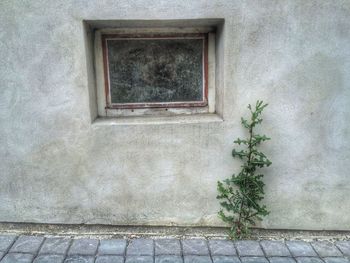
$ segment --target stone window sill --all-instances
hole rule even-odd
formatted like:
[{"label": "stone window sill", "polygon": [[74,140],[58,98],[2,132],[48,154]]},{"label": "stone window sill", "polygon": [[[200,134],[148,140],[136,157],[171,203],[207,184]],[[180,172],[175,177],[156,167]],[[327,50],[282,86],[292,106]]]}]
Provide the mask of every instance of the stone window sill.
[{"label": "stone window sill", "polygon": [[222,122],[224,121],[219,115],[215,114],[196,114],[192,115],[187,115],[165,116],[148,116],[122,117],[115,118],[111,117],[99,117],[91,124],[96,127],[103,126],[113,126],[118,125],[122,126],[127,125],[147,125],[180,124],[207,123]]}]

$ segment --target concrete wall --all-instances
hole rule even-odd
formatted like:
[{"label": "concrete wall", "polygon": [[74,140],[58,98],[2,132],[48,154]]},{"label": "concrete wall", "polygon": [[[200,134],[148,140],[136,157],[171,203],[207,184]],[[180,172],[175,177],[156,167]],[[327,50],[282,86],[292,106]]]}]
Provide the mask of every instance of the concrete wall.
[{"label": "concrete wall", "polygon": [[[274,163],[265,170],[266,194],[265,202],[272,212],[263,222],[261,227],[291,229],[350,229],[350,27],[350,0],[326,1],[297,0],[285,1],[231,1],[179,0],[175,1],[115,0],[38,1],[1,0],[0,5],[0,145],[0,221],[58,223],[141,224],[150,225],[223,225],[217,217],[216,181],[229,176],[239,169],[240,162],[230,156],[234,139],[244,133],[239,118],[247,114],[246,105],[262,98],[269,103],[261,130],[273,139],[262,148]],[[205,19],[218,18],[226,20],[220,31],[221,39],[216,49],[221,64],[217,67],[219,106],[216,117],[159,118],[127,120],[94,120],[95,101],[91,99],[94,85],[93,68],[89,67],[92,56],[89,51],[84,20],[124,20]]]}]

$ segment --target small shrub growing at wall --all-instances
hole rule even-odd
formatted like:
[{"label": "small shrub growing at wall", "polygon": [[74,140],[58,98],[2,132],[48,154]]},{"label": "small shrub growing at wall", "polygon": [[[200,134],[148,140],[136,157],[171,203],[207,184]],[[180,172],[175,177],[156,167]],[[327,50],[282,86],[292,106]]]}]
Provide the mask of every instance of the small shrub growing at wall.
[{"label": "small shrub growing at wall", "polygon": [[271,139],[264,135],[254,134],[254,129],[257,125],[261,124],[263,120],[261,116],[263,109],[269,104],[264,104],[263,101],[257,101],[255,107],[248,105],[251,116],[249,121],[241,117],[241,122],[244,128],[248,129],[249,137],[246,139],[236,139],[234,143],[245,148],[239,150],[233,149],[231,156],[240,158],[243,162],[241,171],[236,175],[232,175],[232,177],[225,180],[223,182],[219,181],[217,186],[219,193],[217,197],[220,201],[222,208],[219,213],[220,218],[231,226],[230,231],[230,238],[235,239],[240,239],[248,237],[250,233],[250,227],[255,225],[257,220],[262,220],[262,217],[269,214],[266,206],[258,203],[264,198],[264,184],[262,180],[263,174],[257,174],[258,169],[272,164],[265,154],[259,151],[258,147],[261,143]]}]

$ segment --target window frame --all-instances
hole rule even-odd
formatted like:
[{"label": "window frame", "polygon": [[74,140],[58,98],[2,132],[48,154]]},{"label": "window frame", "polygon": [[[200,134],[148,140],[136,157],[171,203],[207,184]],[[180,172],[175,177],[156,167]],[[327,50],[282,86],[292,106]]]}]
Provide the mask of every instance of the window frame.
[{"label": "window frame", "polygon": [[[164,116],[176,116],[210,114],[215,114],[221,102],[220,98],[222,85],[220,84],[221,74],[217,74],[218,61],[223,61],[218,58],[217,47],[217,40],[219,46],[221,38],[221,31],[217,32],[217,27],[213,25],[205,26],[206,25],[188,26],[184,24],[181,26],[158,27],[153,25],[149,26],[145,25],[141,27],[133,25],[127,27],[102,25],[95,26],[91,30],[92,44],[91,48],[92,52],[92,56],[94,76],[94,83],[95,89],[91,91],[95,98],[96,102],[96,118],[107,117],[120,119],[132,117],[157,117],[161,118]],[[208,34],[208,53],[208,89],[207,106],[199,107],[185,107],[155,108],[142,108],[124,109],[108,108],[106,100],[105,83],[102,46],[102,35],[107,34],[172,34],[186,34],[189,33],[203,33]]]},{"label": "window frame", "polygon": [[[105,109],[137,109],[160,108],[183,108],[206,107],[208,106],[208,33],[171,33],[173,34],[165,33],[140,33],[136,34],[114,33],[101,33],[102,49],[103,67],[105,90]],[[111,95],[110,86],[109,72],[108,49],[107,40],[122,40],[125,39],[131,39],[135,40],[138,39],[142,40],[149,39],[203,39],[202,58],[202,68],[203,84],[202,91],[203,97],[201,101],[190,101],[168,102],[164,102],[120,103],[112,103],[110,93]]]}]

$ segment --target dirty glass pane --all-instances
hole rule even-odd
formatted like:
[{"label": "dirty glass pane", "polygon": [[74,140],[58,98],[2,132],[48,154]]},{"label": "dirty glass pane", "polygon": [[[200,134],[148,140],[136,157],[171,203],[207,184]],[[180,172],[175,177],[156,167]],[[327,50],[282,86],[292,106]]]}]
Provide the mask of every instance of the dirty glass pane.
[{"label": "dirty glass pane", "polygon": [[142,103],[163,102],[167,103],[176,102],[203,101],[203,67],[202,63],[203,43],[203,39],[107,39],[111,103]]}]

